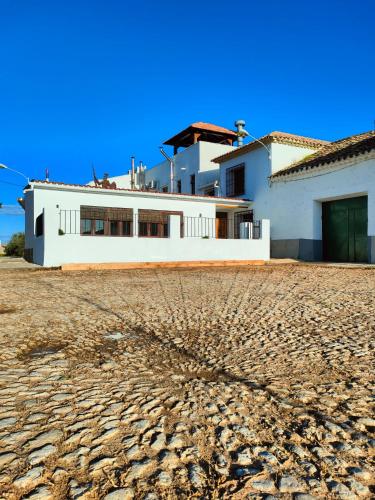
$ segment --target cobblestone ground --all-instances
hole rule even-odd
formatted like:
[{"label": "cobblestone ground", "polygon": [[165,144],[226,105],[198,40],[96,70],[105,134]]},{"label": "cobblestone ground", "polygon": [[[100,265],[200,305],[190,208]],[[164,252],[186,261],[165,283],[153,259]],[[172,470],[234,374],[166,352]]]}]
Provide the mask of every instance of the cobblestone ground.
[{"label": "cobblestone ground", "polygon": [[375,271],[367,269],[342,269],[313,266],[269,266],[252,269],[239,268],[68,273],[28,270],[4,271],[0,272],[0,498],[64,499],[69,498],[91,499],[224,498],[368,498],[374,495],[373,459],[375,422],[370,400],[374,385],[372,352],[375,335]]}]

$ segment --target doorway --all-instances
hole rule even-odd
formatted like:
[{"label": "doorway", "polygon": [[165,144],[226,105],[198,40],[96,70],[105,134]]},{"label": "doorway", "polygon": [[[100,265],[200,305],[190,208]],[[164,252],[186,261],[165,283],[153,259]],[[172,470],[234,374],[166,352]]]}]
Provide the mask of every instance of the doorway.
[{"label": "doorway", "polygon": [[322,203],[323,255],[324,260],[339,262],[368,262],[368,252],[367,219],[368,215],[367,200],[367,196],[352,198],[331,201]]},{"label": "doorway", "polygon": [[227,212],[216,212],[216,238],[221,239],[227,239],[228,237],[228,216]]}]

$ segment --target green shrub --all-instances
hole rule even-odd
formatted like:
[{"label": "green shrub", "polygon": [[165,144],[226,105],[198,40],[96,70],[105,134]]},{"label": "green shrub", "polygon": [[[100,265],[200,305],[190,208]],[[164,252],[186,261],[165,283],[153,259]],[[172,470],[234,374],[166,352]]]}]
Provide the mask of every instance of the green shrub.
[{"label": "green shrub", "polygon": [[23,257],[24,252],[25,240],[25,236],[23,232],[21,232],[13,234],[9,242],[5,247],[5,255],[9,256],[22,257]]}]

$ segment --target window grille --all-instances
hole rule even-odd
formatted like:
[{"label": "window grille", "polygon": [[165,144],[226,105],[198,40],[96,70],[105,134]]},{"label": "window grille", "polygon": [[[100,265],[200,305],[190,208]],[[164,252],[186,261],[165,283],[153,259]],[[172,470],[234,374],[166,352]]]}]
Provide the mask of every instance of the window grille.
[{"label": "window grille", "polygon": [[180,215],[181,223],[181,238],[183,235],[183,212],[169,211],[148,210],[144,209],[138,209],[138,237],[152,237],[165,238],[169,237],[169,215]]},{"label": "window grille", "polygon": [[226,169],[226,196],[242,196],[245,192],[245,165],[243,162],[242,164]]},{"label": "window grille", "polygon": [[81,233],[83,235],[94,235],[117,236],[132,236],[133,209],[129,208],[103,207],[89,206],[80,206]]}]

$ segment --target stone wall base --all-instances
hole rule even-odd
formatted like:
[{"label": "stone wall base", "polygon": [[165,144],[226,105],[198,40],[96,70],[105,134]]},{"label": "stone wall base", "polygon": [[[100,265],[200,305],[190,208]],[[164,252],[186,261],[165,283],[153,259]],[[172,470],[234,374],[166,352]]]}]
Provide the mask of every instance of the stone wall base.
[{"label": "stone wall base", "polygon": [[289,258],[310,261],[322,261],[322,240],[298,239],[283,239],[281,240],[271,240],[271,258]]}]

